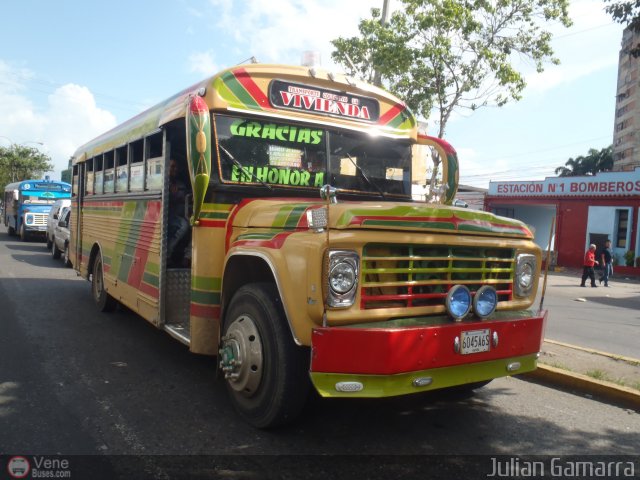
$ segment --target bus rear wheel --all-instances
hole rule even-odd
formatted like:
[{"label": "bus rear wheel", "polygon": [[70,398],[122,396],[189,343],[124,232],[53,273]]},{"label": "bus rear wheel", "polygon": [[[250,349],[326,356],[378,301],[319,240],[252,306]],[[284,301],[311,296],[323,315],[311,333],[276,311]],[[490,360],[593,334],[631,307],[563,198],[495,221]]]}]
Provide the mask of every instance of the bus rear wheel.
[{"label": "bus rear wheel", "polygon": [[117,305],[117,301],[107,293],[104,286],[103,265],[101,256],[99,254],[94,262],[92,276],[92,293],[94,300],[100,311],[105,312],[110,312],[114,311]]},{"label": "bus rear wheel", "polygon": [[243,418],[255,427],[262,428],[276,427],[293,421],[303,408],[310,389],[308,349],[296,345],[289,330],[275,285],[258,283],[244,286],[235,294],[225,316],[218,360],[226,381],[228,391],[234,407]]},{"label": "bus rear wheel", "polygon": [[57,246],[55,242],[55,236],[53,242],[51,251],[53,260],[54,259],[59,259],[61,255],[61,253]]}]

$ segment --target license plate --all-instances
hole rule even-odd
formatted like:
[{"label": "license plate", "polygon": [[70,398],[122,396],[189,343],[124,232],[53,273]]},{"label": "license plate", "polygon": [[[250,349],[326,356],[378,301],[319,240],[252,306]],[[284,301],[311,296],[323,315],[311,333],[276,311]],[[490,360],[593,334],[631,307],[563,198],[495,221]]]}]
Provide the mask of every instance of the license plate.
[{"label": "license plate", "polygon": [[482,329],[484,330],[463,331],[461,337],[461,354],[470,354],[488,351],[490,350],[490,329]]}]

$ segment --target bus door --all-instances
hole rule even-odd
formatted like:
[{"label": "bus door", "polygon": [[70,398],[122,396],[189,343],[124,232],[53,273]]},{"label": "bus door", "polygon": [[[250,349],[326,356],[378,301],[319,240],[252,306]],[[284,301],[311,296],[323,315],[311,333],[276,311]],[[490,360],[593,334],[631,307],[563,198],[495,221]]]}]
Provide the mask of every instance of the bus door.
[{"label": "bus door", "polygon": [[161,307],[161,323],[170,334],[188,346],[191,337],[190,324],[191,268],[190,268],[192,228],[189,221],[189,202],[192,197],[185,155],[184,134],[180,135],[184,130],[184,122],[175,129],[170,126],[165,130],[164,155],[164,185],[162,193],[162,218],[161,253],[162,263],[160,283]]}]

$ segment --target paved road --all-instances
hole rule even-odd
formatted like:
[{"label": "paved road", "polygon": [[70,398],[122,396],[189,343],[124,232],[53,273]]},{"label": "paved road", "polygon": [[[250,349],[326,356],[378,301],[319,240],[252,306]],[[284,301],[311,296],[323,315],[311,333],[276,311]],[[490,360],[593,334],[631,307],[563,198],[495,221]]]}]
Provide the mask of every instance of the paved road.
[{"label": "paved road", "polygon": [[640,358],[640,281],[632,280],[615,277],[610,282],[611,287],[581,288],[579,275],[575,273],[555,273],[549,275],[544,305],[551,312],[546,330],[546,338],[634,358]]},{"label": "paved road", "polygon": [[[328,455],[377,455],[410,454],[421,455],[446,454],[520,455],[531,454],[638,454],[640,450],[640,414],[514,378],[498,379],[469,399],[458,399],[437,394],[376,401],[312,400],[300,422],[277,431],[258,431],[242,423],[232,410],[221,381],[214,377],[214,359],[190,354],[186,348],[129,311],[120,309],[113,314],[98,314],[92,305],[89,284],[48,256],[42,243],[22,243],[0,232],[0,454],[206,454],[241,455],[234,458],[252,461],[247,455]],[[155,472],[150,476],[166,478],[161,457],[143,457],[145,471]]]}]

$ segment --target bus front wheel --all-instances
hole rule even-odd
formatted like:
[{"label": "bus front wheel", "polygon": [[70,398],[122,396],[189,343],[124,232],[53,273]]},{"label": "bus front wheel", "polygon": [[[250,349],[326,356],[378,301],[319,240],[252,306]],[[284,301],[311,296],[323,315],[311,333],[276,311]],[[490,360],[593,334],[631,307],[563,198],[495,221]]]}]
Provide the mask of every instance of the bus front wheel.
[{"label": "bus front wheel", "polygon": [[20,237],[21,241],[25,242],[28,241],[28,234],[24,225],[25,224],[23,224],[20,229]]},{"label": "bus front wheel", "polygon": [[256,428],[267,428],[285,424],[295,419],[302,409],[310,389],[308,349],[296,345],[289,330],[278,293],[274,285],[261,283],[247,285],[239,289],[232,299],[225,317],[218,360],[226,381],[228,391],[235,408],[242,417]]},{"label": "bus front wheel", "polygon": [[117,307],[117,301],[107,293],[104,286],[103,265],[101,256],[98,255],[94,263],[92,275],[92,292],[94,300],[100,311],[105,312],[112,312]]}]

